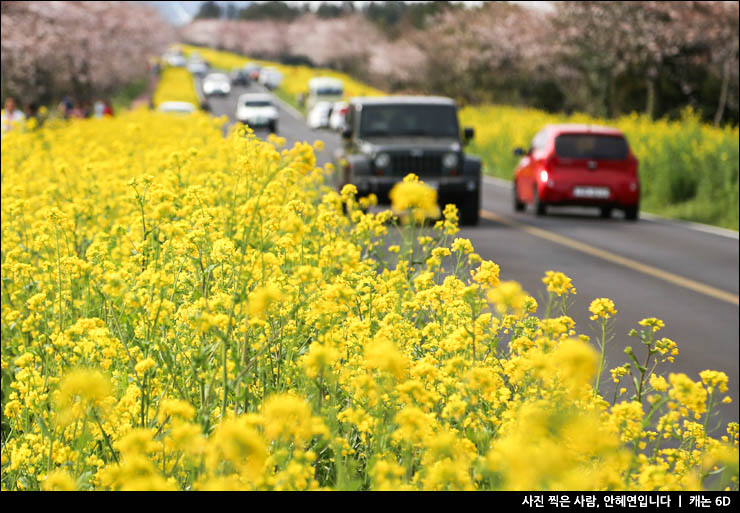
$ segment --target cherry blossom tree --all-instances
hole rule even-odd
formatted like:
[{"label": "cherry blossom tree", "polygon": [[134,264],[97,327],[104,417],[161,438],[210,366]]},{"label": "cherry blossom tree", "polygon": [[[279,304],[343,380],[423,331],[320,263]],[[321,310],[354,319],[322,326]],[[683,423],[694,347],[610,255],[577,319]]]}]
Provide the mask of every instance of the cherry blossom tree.
[{"label": "cherry blossom tree", "polygon": [[2,96],[11,94],[29,101],[49,102],[67,94],[86,99],[95,94],[108,94],[127,83],[146,76],[148,59],[161,53],[176,37],[174,30],[162,20],[154,10],[140,3],[131,2],[37,1],[25,2],[3,1],[1,22],[2,74]]}]

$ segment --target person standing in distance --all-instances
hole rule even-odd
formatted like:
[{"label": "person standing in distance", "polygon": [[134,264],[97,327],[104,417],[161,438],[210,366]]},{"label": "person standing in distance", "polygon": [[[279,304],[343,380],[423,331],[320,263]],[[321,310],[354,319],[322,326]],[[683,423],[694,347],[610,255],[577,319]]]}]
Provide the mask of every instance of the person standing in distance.
[{"label": "person standing in distance", "polygon": [[5,102],[4,109],[2,112],[1,125],[2,134],[21,124],[25,119],[25,114],[16,108],[16,104],[14,98],[8,97]]}]

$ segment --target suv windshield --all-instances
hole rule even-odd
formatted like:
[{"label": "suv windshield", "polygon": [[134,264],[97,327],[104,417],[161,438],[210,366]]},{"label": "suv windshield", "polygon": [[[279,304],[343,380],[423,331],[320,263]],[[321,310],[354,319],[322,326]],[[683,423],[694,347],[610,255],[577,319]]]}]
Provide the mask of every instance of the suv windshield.
[{"label": "suv windshield", "polygon": [[557,137],[555,141],[555,149],[558,157],[566,158],[589,159],[622,160],[627,158],[628,149],[626,140],[620,136],[614,136],[590,134],[565,134]]},{"label": "suv windshield", "polygon": [[452,106],[438,105],[368,105],[362,107],[359,135],[364,136],[416,135],[420,136],[459,137],[459,132],[456,109]]},{"label": "suv windshield", "polygon": [[251,101],[247,101],[243,104],[247,107],[268,107],[272,105],[269,101],[263,100],[249,100]]}]

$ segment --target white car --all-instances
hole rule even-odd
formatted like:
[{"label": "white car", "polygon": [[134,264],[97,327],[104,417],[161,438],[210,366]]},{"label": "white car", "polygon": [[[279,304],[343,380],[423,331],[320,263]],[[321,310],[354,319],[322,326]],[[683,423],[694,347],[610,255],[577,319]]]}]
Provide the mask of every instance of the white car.
[{"label": "white car", "polygon": [[185,56],[178,54],[165,54],[164,59],[170,67],[185,67],[187,62]]},{"label": "white car", "polygon": [[169,101],[161,103],[158,107],[158,111],[168,113],[185,114],[189,114],[196,111],[196,106],[189,102],[175,101]]},{"label": "white car", "polygon": [[282,82],[283,75],[277,68],[270,66],[260,69],[259,78],[258,82],[269,89],[275,89],[279,87]]},{"label": "white car", "polygon": [[348,111],[349,105],[347,102],[342,101],[334,103],[329,120],[329,128],[333,130],[340,131],[344,129],[346,119],[346,115]]},{"label": "white car", "polygon": [[331,102],[321,101],[314,105],[312,109],[309,112],[307,118],[307,123],[309,127],[315,129],[327,127],[329,126],[329,117],[333,105]]},{"label": "white car", "polygon": [[231,88],[230,78],[225,73],[210,73],[203,80],[203,86],[202,84],[203,93],[207,96],[218,94],[223,96],[230,94]]},{"label": "white car", "polygon": [[237,107],[235,117],[238,121],[246,124],[253,129],[262,128],[266,128],[273,133],[277,133],[278,111],[273,102],[270,94],[263,94],[247,93],[240,96],[237,102]]},{"label": "white car", "polygon": [[209,69],[207,63],[204,61],[190,61],[187,66],[188,71],[192,74],[196,76],[205,76]]}]

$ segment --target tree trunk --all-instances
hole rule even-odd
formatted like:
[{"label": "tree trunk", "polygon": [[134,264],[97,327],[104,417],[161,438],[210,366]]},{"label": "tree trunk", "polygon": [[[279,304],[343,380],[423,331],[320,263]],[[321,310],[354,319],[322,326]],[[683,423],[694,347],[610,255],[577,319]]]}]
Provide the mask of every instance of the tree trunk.
[{"label": "tree trunk", "polygon": [[645,112],[648,117],[652,120],[654,119],[655,95],[655,79],[652,77],[647,77],[647,90],[646,107]]},{"label": "tree trunk", "polygon": [[718,107],[714,117],[714,126],[718,127],[721,121],[725,108],[727,99],[729,84],[731,59],[728,57],[724,64],[722,82]]}]

